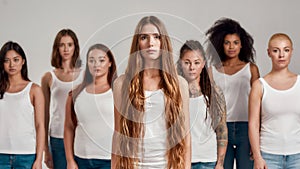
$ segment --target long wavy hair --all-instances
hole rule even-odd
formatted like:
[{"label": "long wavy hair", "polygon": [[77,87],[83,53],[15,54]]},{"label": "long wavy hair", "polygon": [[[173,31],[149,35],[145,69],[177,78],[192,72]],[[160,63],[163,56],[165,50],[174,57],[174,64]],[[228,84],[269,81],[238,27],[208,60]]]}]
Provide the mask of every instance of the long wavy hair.
[{"label": "long wavy hair", "polygon": [[[88,63],[88,57],[90,52],[95,49],[101,50],[106,53],[106,54],[108,58],[111,63],[111,67],[109,67],[109,69],[107,77],[107,81],[109,84],[111,88],[112,86],[114,81],[117,77],[117,73],[116,64],[113,53],[111,51],[108,47],[103,44],[94,44],[88,49],[86,57],[86,63]],[[73,100],[75,101],[77,97],[80,93],[85,87],[93,82],[93,77],[89,70],[88,64],[86,64],[84,77],[83,81],[73,92]]]},{"label": "long wavy hair", "polygon": [[[205,66],[202,70],[200,74],[200,79],[199,84],[201,91],[204,96],[205,101],[206,105],[206,120],[207,118],[208,112],[212,120],[211,123],[212,127],[215,129],[220,121],[222,114],[222,110],[220,106],[224,107],[224,106],[220,105],[221,101],[217,101],[222,98],[221,97],[217,91],[216,93],[215,85],[208,72],[207,68],[207,64],[205,64]],[[178,74],[184,77],[185,77],[183,72],[182,63],[181,59],[182,59],[186,52],[191,51],[199,51],[201,55],[205,62],[207,62],[206,55],[203,47],[199,41],[193,40],[187,40],[180,49],[180,53],[179,58],[177,62],[177,70]]]},{"label": "long wavy hair", "polygon": [[225,54],[223,45],[225,36],[229,34],[237,34],[239,37],[241,41],[241,45],[242,47],[238,56],[240,60],[248,63],[249,62],[255,63],[255,59],[254,58],[255,54],[255,50],[253,46],[254,41],[252,37],[237,21],[227,18],[222,18],[218,20],[212,25],[212,27],[207,30],[206,34],[208,37],[207,41],[206,41],[208,45],[207,50],[207,54],[212,57],[219,56],[219,58],[218,59],[214,59],[214,61],[222,61],[222,62],[226,60],[226,56]]},{"label": "long wavy hair", "polygon": [[62,58],[59,52],[60,41],[62,37],[66,36],[70,36],[73,39],[75,48],[74,53],[72,57],[71,64],[71,68],[76,68],[81,67],[80,50],[79,42],[75,32],[70,29],[61,29],[57,34],[54,41],[52,49],[51,64],[53,67],[58,68],[62,68]]},{"label": "long wavy hair", "polygon": [[12,50],[19,54],[22,58],[24,61],[24,63],[21,69],[21,76],[23,80],[30,81],[29,77],[28,79],[28,74],[27,61],[25,53],[21,46],[17,43],[16,42],[8,41],[2,47],[0,51],[0,71],[1,69],[0,76],[0,99],[4,99],[3,98],[5,92],[8,88],[10,84],[8,77],[8,74],[5,72],[4,67],[4,63],[6,55],[8,51]]},{"label": "long wavy hair", "polygon": [[158,29],[160,36],[162,52],[160,58],[160,74],[161,78],[160,87],[163,89],[165,97],[165,113],[166,129],[168,130],[166,139],[168,149],[166,153],[167,163],[167,168],[178,169],[184,168],[185,154],[185,136],[184,113],[182,109],[182,99],[178,83],[178,76],[174,64],[173,59],[171,42],[164,25],[156,16],[146,16],[140,20],[135,30],[131,46],[130,55],[128,62],[128,65],[125,71],[125,78],[122,87],[122,98],[120,126],[121,126],[120,133],[121,134],[119,151],[123,154],[117,157],[117,167],[127,169],[134,168],[135,163],[139,161],[138,152],[139,154],[142,146],[143,146],[144,128],[143,120],[145,109],[145,97],[143,87],[144,87],[143,80],[143,60],[139,51],[139,41],[140,33],[144,25],[148,24],[152,24]]}]

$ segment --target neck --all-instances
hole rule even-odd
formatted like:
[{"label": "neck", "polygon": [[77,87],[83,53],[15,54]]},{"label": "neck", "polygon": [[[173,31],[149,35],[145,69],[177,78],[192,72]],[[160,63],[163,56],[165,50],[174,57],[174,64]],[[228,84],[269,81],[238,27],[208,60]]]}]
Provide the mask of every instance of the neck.
[{"label": "neck", "polygon": [[196,79],[198,80],[189,81],[188,83],[189,87],[189,93],[191,98],[197,97],[202,95],[201,88],[199,82],[200,79]]},{"label": "neck", "polygon": [[144,69],[143,75],[145,76],[143,77],[153,78],[159,76],[160,76],[159,69],[151,68],[147,69]]},{"label": "neck", "polygon": [[283,76],[288,75],[293,73],[289,71],[291,70],[287,69],[289,68],[287,67],[282,69],[278,69],[272,68],[272,69],[270,73],[274,75]]},{"label": "neck", "polygon": [[227,58],[224,62],[223,60],[223,65],[226,66],[234,66],[242,62],[238,57],[233,57],[235,58]]},{"label": "neck", "polygon": [[103,85],[108,84],[106,75],[105,77],[94,77],[93,83],[95,86],[99,86]]},{"label": "neck", "polygon": [[62,61],[62,68],[64,72],[67,72],[72,70],[73,68],[71,66],[71,60],[64,60],[66,61]]},{"label": "neck", "polygon": [[14,86],[12,85],[17,84],[21,82],[22,80],[23,82],[23,79],[20,74],[16,74],[18,75],[10,76],[8,78],[10,86]]}]

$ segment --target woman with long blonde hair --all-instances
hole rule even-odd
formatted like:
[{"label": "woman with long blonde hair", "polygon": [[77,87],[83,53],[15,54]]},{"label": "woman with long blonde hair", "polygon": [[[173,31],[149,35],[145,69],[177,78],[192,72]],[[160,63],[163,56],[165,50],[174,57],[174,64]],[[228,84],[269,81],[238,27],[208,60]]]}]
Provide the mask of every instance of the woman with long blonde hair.
[{"label": "woman with long blonde hair", "polygon": [[172,49],[171,42],[164,25],[156,16],[146,16],[140,20],[137,26],[133,37],[128,65],[125,74],[121,75],[114,83],[115,121],[115,131],[113,141],[112,168],[168,168],[177,169],[190,168],[190,134],[188,130],[189,126],[189,100],[188,87],[185,80],[177,75],[173,60]]}]

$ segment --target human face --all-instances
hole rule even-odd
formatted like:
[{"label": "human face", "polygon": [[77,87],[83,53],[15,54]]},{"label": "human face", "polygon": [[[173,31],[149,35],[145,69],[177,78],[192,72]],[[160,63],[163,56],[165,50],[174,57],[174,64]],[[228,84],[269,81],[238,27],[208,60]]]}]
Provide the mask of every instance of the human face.
[{"label": "human face", "polygon": [[161,43],[160,34],[157,28],[157,27],[152,24],[147,24],[145,25],[144,25],[139,36],[138,42],[139,44],[139,49],[141,50],[141,54],[145,61],[150,60],[157,60],[161,54],[160,47],[161,49]]},{"label": "human face", "polygon": [[107,76],[109,71],[109,67],[111,67],[111,62],[110,62],[108,57],[107,54],[103,51],[99,49],[94,49],[90,51],[88,57],[88,64],[89,70],[91,74],[94,78],[99,77]]},{"label": "human face", "polygon": [[182,67],[183,75],[188,82],[195,81],[195,80],[200,81],[200,75],[205,65],[205,61],[203,57],[203,56],[199,50],[190,50],[186,51],[181,59],[181,63]]},{"label": "human face", "polygon": [[236,34],[227,34],[224,39],[223,48],[224,48],[224,52],[227,58],[233,58],[238,57],[239,53],[240,53],[240,49],[242,48],[240,37]]},{"label": "human face", "polygon": [[268,54],[272,61],[273,68],[285,68],[289,65],[293,50],[291,42],[288,39],[279,37],[280,38],[276,38],[270,41],[268,49]]},{"label": "human face", "polygon": [[73,39],[72,40],[71,36],[67,35],[65,36],[63,36],[60,41],[59,46],[59,52],[63,60],[71,60],[74,54],[75,49],[75,45]]},{"label": "human face", "polygon": [[17,53],[17,52],[13,50],[9,50],[6,54],[5,56],[4,63],[4,69],[6,73],[10,76],[18,74],[21,74],[22,67],[25,62],[25,61],[21,56],[21,55]]}]

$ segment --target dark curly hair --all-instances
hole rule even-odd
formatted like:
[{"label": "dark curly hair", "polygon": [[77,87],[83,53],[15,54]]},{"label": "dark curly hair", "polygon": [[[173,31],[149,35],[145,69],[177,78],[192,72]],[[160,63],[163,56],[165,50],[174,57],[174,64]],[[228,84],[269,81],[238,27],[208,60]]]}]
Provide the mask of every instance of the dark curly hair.
[{"label": "dark curly hair", "polygon": [[229,34],[237,34],[240,38],[242,47],[238,56],[241,61],[255,63],[255,59],[254,58],[255,54],[255,50],[253,46],[254,41],[251,35],[244,30],[238,22],[229,18],[221,18],[214,23],[211,28],[209,28],[205,34],[208,36],[207,43],[207,54],[211,57],[215,57],[216,53],[219,57],[219,58],[222,62],[225,61],[226,57],[223,45],[225,36]]}]

